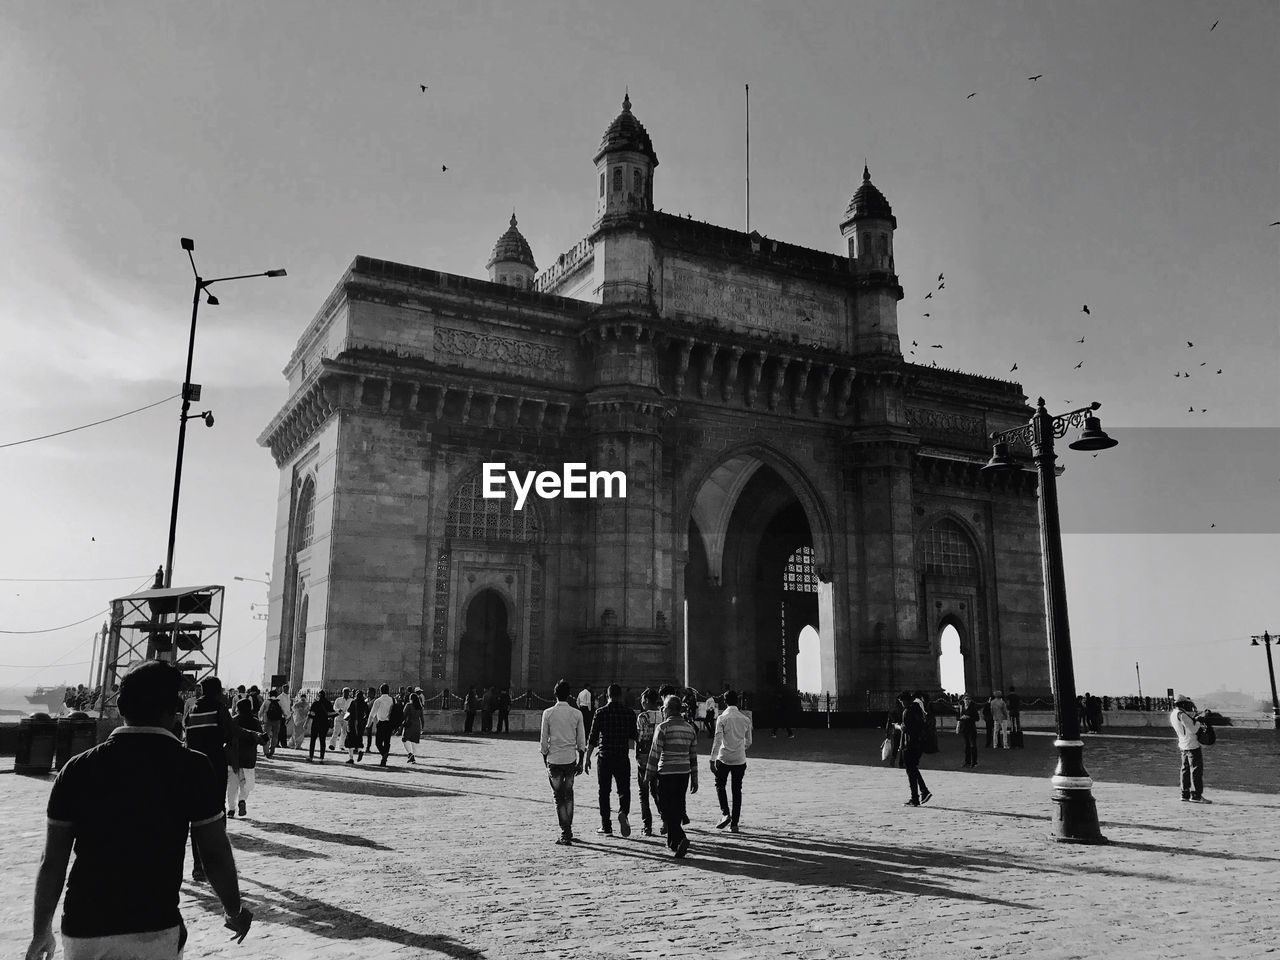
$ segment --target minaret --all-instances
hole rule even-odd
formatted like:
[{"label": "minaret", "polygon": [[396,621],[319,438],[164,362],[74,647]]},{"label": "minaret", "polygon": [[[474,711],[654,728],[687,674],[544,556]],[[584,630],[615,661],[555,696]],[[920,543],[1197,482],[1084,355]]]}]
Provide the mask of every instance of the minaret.
[{"label": "minaret", "polygon": [[658,160],[648,133],[631,112],[631,103],[627,92],[624,96],[622,111],[607,129],[594,159],[597,176],[597,221],[611,215],[651,211],[653,207],[653,176]]},{"label": "minaret", "polygon": [[904,297],[894,267],[893,241],[897,221],[887,200],[871,181],[869,169],[864,163],[863,180],[849,202],[840,230],[846,239],[852,268],[860,281],[855,297],[854,348],[857,353],[899,353],[896,303]]},{"label": "minaret", "polygon": [[486,265],[490,281],[523,289],[531,289],[536,271],[536,265],[529,245],[517,228],[517,220],[513,209],[508,229],[497,241]]}]

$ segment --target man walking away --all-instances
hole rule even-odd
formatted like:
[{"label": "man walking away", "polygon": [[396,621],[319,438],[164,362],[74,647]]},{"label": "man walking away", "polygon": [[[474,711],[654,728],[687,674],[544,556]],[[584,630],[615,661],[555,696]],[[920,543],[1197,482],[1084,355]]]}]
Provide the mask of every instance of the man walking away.
[{"label": "man walking away", "polygon": [[481,733],[491,733],[493,728],[493,719],[497,698],[496,690],[491,685],[485,689],[481,699]]},{"label": "man walking away", "polygon": [[307,762],[313,762],[317,741],[320,748],[320,761],[323,765],[327,739],[328,739],[333,711],[324,691],[319,690],[308,711],[310,730],[309,750]]},{"label": "man walking away", "polygon": [[237,754],[238,764],[232,765],[230,755],[227,762],[231,768],[228,773],[226,793],[226,809],[228,819],[246,815],[246,802],[255,782],[258,744],[265,738],[262,727],[254,712],[253,703],[249,697],[238,701],[236,715],[234,719],[239,731],[238,741],[227,752]]},{"label": "man walking away", "polygon": [[203,852],[209,880],[225,912],[225,924],[242,942],[252,922],[252,913],[242,904],[232,849],[228,843],[217,779],[206,758],[186,749],[170,731],[177,719],[181,677],[171,665],[147,660],[120,681],[118,706],[124,722],[105,742],[71,759],[57,777],[49,796],[46,841],[35,883],[33,933],[26,960],[52,960],[57,946],[51,924],[71,866],[61,924],[64,955],[70,960],[110,957],[180,960],[187,932],[178,909],[184,853],[189,828]]},{"label": "man walking away", "polygon": [[1021,721],[1021,702],[1015,688],[1012,684],[1006,702],[1008,707],[1011,736],[1011,743],[1014,748],[1020,748],[1024,746]]},{"label": "man walking away", "polygon": [[[228,766],[239,774],[238,729],[223,702],[221,681],[216,677],[208,676],[200,682],[201,694],[186,718],[185,731],[186,745],[190,749],[204,755],[209,761],[215,777],[215,794],[220,809],[227,790]],[[202,863],[202,853],[193,831],[192,838],[193,881],[202,882],[207,878]]]},{"label": "man walking away", "polygon": [[504,688],[498,695],[497,702],[497,711],[496,732],[501,733],[509,733],[509,717],[511,701],[509,690]]},{"label": "man walking away", "polygon": [[272,688],[264,705],[263,713],[261,718],[267,735],[267,741],[264,745],[263,755],[267,758],[273,757],[277,746],[285,743],[285,735],[283,731],[283,725],[286,715],[279,698],[279,690]]},{"label": "man walking away", "polygon": [[479,700],[474,687],[470,687],[464,699],[463,705],[464,713],[464,733],[469,733],[473,732],[475,717],[479,704]]},{"label": "man walking away", "polygon": [[1194,703],[1186,697],[1180,697],[1175,700],[1175,705],[1170,714],[1170,721],[1178,739],[1178,747],[1181,753],[1180,776],[1181,800],[1206,804],[1213,802],[1203,797],[1203,750],[1196,733],[1205,726],[1195,713]]},{"label": "man walking away", "polygon": [[903,804],[914,807],[927,804],[932,797],[919,771],[919,764],[923,751],[925,719],[924,710],[918,701],[914,701],[910,692],[903,692],[898,699],[903,709],[901,727],[903,736],[902,741],[902,760],[908,776],[911,799]]},{"label": "man walking away", "polygon": [[[752,744],[752,720],[738,709],[738,694],[731,690],[724,694],[724,709],[716,719],[711,752],[711,768],[715,778],[717,796],[723,818],[716,824],[719,830],[729,825],[732,833],[738,833],[742,801],[742,784],[746,768],[746,752]],[[726,794],[726,781],[731,781],[732,807]]]},{"label": "man walking away", "polygon": [[640,798],[643,828],[642,833],[646,836],[653,836],[653,819],[650,804],[650,798],[657,807],[657,779],[647,778],[647,763],[654,732],[663,719],[662,711],[658,708],[660,700],[651,688],[646,688],[641,695],[642,708],[637,716],[637,726],[638,736],[636,753],[637,767],[637,784]]},{"label": "man walking away", "polygon": [[581,712],[568,702],[573,693],[567,680],[561,679],[554,687],[557,703],[543,711],[541,720],[540,747],[555,801],[557,816],[561,832],[556,844],[568,846],[573,842],[572,826],[574,811],[574,776],[581,771],[586,745],[586,736]]},{"label": "man walking away", "polygon": [[631,829],[628,818],[630,803],[630,751],[639,740],[636,714],[622,704],[622,690],[619,684],[613,683],[607,688],[607,704],[595,713],[588,744],[584,767],[585,772],[590,772],[592,754],[599,747],[598,767],[599,807],[602,825],[597,834],[612,835],[610,804],[611,782],[616,785],[618,796],[619,826],[622,837],[630,837]]},{"label": "man walking away", "polygon": [[687,854],[689,842],[682,825],[685,820],[686,788],[695,795],[697,791],[696,743],[698,734],[694,724],[683,718],[683,705],[679,696],[671,695],[664,702],[664,721],[656,728],[647,764],[647,777],[658,779],[659,810],[664,822],[668,846],[679,859]]},{"label": "man walking away", "polygon": [[395,702],[389,692],[389,684],[384,683],[379,687],[380,695],[371,703],[368,725],[374,732],[374,740],[377,750],[381,756],[380,765],[386,767],[390,751],[390,742],[393,728],[392,713]]},{"label": "man walking away", "polygon": [[1000,690],[996,690],[991,700],[991,711],[993,723],[995,727],[995,744],[996,748],[1010,749],[1010,729],[1008,708]]},{"label": "man walking away", "polygon": [[965,758],[963,767],[977,767],[977,721],[979,714],[979,709],[968,693],[963,695],[958,715],[956,732],[961,735],[963,741]]},{"label": "man walking away", "polygon": [[345,747],[346,733],[346,715],[351,703],[351,691],[349,687],[344,687],[341,694],[332,704],[334,712],[333,727],[329,747],[332,752]]}]

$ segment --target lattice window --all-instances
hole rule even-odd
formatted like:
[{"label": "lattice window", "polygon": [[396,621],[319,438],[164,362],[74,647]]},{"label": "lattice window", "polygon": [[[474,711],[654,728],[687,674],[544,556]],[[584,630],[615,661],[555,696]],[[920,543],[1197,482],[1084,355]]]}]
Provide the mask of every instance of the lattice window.
[{"label": "lattice window", "polygon": [[513,495],[498,499],[487,499],[482,496],[482,482],[478,474],[460,486],[449,504],[446,531],[446,537],[475,540],[532,542],[537,540],[539,532],[538,518],[528,501],[522,510],[515,511]]},{"label": "lattice window", "polygon": [[313,541],[314,533],[315,509],[315,482],[309,478],[305,483],[299,498],[296,550],[300,551],[309,547]]},{"label": "lattice window", "polygon": [[929,528],[924,547],[924,570],[928,573],[952,577],[977,577],[979,572],[976,552],[966,532],[955,521],[943,520]]},{"label": "lattice window", "polygon": [[816,575],[814,564],[814,552],[812,546],[802,546],[794,552],[784,567],[783,576],[783,589],[788,591],[805,592],[818,592],[818,579]]}]

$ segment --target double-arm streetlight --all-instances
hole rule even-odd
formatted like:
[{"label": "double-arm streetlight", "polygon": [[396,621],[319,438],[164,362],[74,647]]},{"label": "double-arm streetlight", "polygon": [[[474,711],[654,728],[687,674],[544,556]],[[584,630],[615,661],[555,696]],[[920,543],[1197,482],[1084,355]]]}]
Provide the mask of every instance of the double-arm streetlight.
[{"label": "double-arm streetlight", "polygon": [[1068,621],[1056,481],[1054,439],[1064,437],[1070,429],[1083,426],[1080,438],[1068,445],[1074,450],[1095,451],[1114,447],[1118,442],[1105,434],[1093,412],[1101,406],[1097,403],[1054,417],[1045,410],[1044,399],[1039,397],[1034,414],[1026,425],[990,435],[994,443],[992,458],[983,470],[994,471],[1023,469],[1009,454],[1009,441],[1020,441],[1030,445],[1039,480],[1039,515],[1051,672],[1055,701],[1058,761],[1052,781],[1056,808],[1054,822],[1055,840],[1097,844],[1108,842],[1101,833],[1090,778],[1084,766]]},{"label": "double-arm streetlight", "polygon": [[275,269],[256,273],[223,277],[207,280],[201,277],[194,263],[194,241],[188,238],[181,238],[181,246],[188,254],[194,274],[194,287],[189,340],[184,381],[182,388],[182,405],[176,457],[175,474],[163,587],[168,588],[172,586],[172,572],[187,420],[196,418],[203,419],[207,427],[212,427],[214,420],[212,412],[207,410],[196,414],[189,413],[191,402],[200,400],[200,385],[191,383],[191,377],[197,317],[201,294],[205,295],[210,306],[216,306],[220,301],[207,289],[215,283],[257,277],[286,277],[285,269]]},{"label": "double-arm streetlight", "polygon": [[1277,696],[1277,689],[1271,651],[1271,643],[1280,644],[1280,635],[1272,635],[1264,630],[1264,634],[1251,637],[1251,646],[1265,646],[1273,705],[1273,720],[1275,729],[1280,730],[1280,700]]}]

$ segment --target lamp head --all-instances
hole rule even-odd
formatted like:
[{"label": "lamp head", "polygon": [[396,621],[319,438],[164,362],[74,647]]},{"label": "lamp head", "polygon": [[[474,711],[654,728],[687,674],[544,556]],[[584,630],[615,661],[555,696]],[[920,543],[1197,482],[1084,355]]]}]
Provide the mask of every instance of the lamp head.
[{"label": "lamp head", "polygon": [[208,305],[212,306],[216,306],[220,304],[219,299],[214,295],[206,291],[207,301]]},{"label": "lamp head", "polygon": [[1098,451],[1116,446],[1118,442],[1103,431],[1100,425],[1100,420],[1096,417],[1090,416],[1085,418],[1085,425],[1078,439],[1069,444],[1070,449],[1084,451]]},{"label": "lamp head", "polygon": [[1251,637],[1251,645],[1253,646],[1257,646],[1259,645],[1259,641],[1257,637],[1253,637],[1252,639]]},{"label": "lamp head", "polygon": [[194,250],[194,243],[192,239],[184,237],[180,239],[181,248],[186,251],[191,252]]},{"label": "lamp head", "polygon": [[287,276],[287,271],[283,268],[267,270],[264,275],[267,277],[282,277]]},{"label": "lamp head", "polygon": [[993,444],[992,456],[988,463],[981,468],[984,472],[1011,471],[1021,469],[1020,465],[1010,456],[1008,444],[1002,441],[998,441]]},{"label": "lamp head", "polygon": [[205,411],[201,416],[207,428],[211,428],[214,424],[214,417],[211,411]]}]

